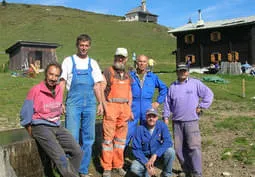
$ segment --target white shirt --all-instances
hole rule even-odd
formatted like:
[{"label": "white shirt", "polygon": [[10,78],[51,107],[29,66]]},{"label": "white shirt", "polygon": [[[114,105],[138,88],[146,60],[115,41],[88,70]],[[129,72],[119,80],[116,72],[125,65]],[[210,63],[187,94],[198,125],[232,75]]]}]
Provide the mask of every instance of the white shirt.
[{"label": "white shirt", "polygon": [[151,130],[150,128],[149,131],[150,135],[152,135],[155,128],[154,126]]},{"label": "white shirt", "polygon": [[[70,88],[73,75],[72,72],[73,65],[71,56],[70,56],[66,58],[65,58],[62,64],[62,73],[60,78],[63,78],[66,82],[66,87],[68,91]],[[92,75],[92,79],[93,77],[94,83],[96,83],[104,80],[103,79],[103,78],[101,70],[97,62],[93,59],[91,59]],[[81,58],[76,55],[73,55],[77,70],[78,69],[88,69],[88,57],[84,59]]]}]

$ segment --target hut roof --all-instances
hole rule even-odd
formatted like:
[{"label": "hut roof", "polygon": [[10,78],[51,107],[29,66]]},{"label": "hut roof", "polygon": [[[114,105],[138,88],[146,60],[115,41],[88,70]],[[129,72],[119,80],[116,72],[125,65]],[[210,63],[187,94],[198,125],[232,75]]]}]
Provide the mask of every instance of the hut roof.
[{"label": "hut roof", "polygon": [[188,31],[204,30],[205,29],[221,28],[235,26],[242,26],[250,24],[255,24],[255,16],[251,16],[247,17],[242,17],[230,19],[214,21],[210,22],[204,22],[204,24],[202,25],[197,25],[197,23],[189,23],[183,26],[173,29],[172,29],[167,32],[172,33],[176,33]]},{"label": "hut roof", "polygon": [[56,48],[60,46],[60,44],[54,43],[39,42],[25,41],[19,41],[17,42],[13,45],[4,51],[7,53],[13,53],[11,52],[22,46],[31,47],[49,48]]},{"label": "hut roof", "polygon": [[153,16],[158,16],[158,15],[150,13],[146,8],[146,11],[143,10],[142,6],[139,6],[133,9],[128,12],[127,12],[126,16],[127,15],[135,13],[142,13],[147,14]]}]

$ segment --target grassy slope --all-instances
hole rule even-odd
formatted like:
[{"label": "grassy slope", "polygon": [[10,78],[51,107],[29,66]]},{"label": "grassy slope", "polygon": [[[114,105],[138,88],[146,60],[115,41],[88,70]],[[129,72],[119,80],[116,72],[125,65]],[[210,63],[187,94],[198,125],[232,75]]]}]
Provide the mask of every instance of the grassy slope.
[{"label": "grassy slope", "polygon": [[[128,48],[129,52],[135,51],[138,54],[144,53],[160,61],[174,61],[174,56],[169,54],[175,47],[175,39],[171,37],[167,33],[167,28],[156,24],[133,22],[118,22],[122,17],[117,16],[103,15],[62,7],[45,6],[14,4],[8,4],[7,8],[0,8],[0,35],[0,52],[2,52],[18,40],[44,41],[47,42],[57,42],[63,46],[56,50],[60,62],[65,57],[75,52],[75,39],[79,34],[84,33],[91,35],[93,41],[90,56],[98,60],[100,64],[104,66],[108,63],[111,63],[115,48],[122,46]],[[0,54],[0,63],[4,63],[8,60],[8,56]]]}]

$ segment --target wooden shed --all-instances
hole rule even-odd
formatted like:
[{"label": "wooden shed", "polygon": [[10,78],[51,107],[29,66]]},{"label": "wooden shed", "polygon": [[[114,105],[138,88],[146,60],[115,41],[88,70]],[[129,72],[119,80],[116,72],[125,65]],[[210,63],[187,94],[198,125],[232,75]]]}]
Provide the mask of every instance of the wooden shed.
[{"label": "wooden shed", "polygon": [[146,7],[146,0],[142,0],[141,5],[142,6],[139,6],[131,10],[126,14],[125,15],[125,20],[128,21],[137,21],[146,22],[157,23],[157,21],[158,15],[153,14],[148,11]]},{"label": "wooden shed", "polygon": [[19,70],[29,68],[30,64],[34,64],[38,65],[40,69],[45,69],[47,65],[48,64],[52,62],[57,61],[56,50],[56,48],[61,45],[55,43],[37,42],[27,41],[19,41],[7,49],[6,50],[5,52],[9,54],[9,59],[10,57],[9,64],[9,69],[12,70]]},{"label": "wooden shed", "polygon": [[190,21],[185,25],[171,30],[168,32],[177,37],[177,49],[171,53],[176,54],[176,62],[192,62],[190,67],[203,68],[207,67],[211,64],[223,62],[237,62],[246,63],[246,61],[250,64],[255,64],[255,16],[243,17],[225,20],[222,20],[210,22],[204,22],[201,17],[201,11],[199,11],[199,19],[196,24]]}]

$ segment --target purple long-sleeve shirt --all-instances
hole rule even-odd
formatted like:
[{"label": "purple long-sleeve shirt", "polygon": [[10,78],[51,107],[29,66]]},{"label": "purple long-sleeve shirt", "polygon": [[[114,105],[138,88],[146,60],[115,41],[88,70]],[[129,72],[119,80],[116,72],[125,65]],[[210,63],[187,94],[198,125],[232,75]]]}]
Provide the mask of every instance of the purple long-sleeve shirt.
[{"label": "purple long-sleeve shirt", "polygon": [[163,116],[164,118],[168,118],[172,115],[172,120],[177,121],[189,121],[198,120],[199,116],[196,112],[196,108],[198,107],[206,109],[210,106],[213,100],[213,92],[204,84],[199,80],[192,78],[188,78],[187,80],[182,83],[176,81],[171,84],[169,88],[168,93],[165,99],[164,106]]}]

